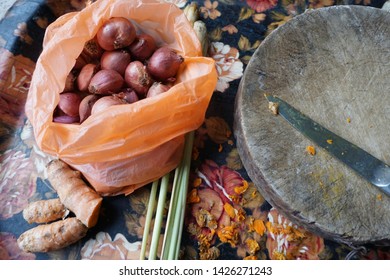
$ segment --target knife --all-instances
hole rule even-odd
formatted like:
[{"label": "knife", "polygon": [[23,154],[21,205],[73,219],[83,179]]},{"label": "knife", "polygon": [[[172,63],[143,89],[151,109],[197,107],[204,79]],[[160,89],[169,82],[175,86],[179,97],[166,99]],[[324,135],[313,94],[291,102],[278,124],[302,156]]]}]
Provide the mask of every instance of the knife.
[{"label": "knife", "polygon": [[283,116],[282,117],[290,124],[301,133],[353,170],[362,177],[388,195],[390,195],[390,166],[376,158],[367,152],[350,142],[337,135],[302,113],[283,100],[275,96],[266,94],[265,96],[269,102],[273,102],[277,111],[273,113]]}]

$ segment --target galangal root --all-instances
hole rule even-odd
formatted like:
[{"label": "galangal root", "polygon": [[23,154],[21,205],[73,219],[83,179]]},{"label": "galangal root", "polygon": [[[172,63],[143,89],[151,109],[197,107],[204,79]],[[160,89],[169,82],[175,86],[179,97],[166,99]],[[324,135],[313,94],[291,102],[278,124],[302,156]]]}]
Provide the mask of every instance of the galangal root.
[{"label": "galangal root", "polygon": [[[52,160],[47,166],[48,178],[52,186],[57,192],[59,198],[46,200],[42,200],[30,203],[23,211],[23,217],[29,223],[44,223],[21,234],[17,241],[20,248],[25,251],[30,252],[46,252],[60,249],[68,246],[82,239],[86,234],[89,228],[95,226],[98,220],[102,199],[98,194],[83,181],[80,172],[72,169],[65,163],[60,160]],[[66,218],[70,210],[76,216]]]}]

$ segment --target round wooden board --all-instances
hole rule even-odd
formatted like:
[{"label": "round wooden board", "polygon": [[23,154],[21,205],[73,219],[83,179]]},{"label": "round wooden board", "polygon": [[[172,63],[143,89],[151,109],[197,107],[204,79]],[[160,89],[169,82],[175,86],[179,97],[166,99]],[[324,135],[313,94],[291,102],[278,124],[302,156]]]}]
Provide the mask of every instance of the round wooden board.
[{"label": "round wooden board", "polygon": [[314,156],[306,153],[306,147],[314,144],[293,128],[280,116],[271,114],[264,93],[277,95],[313,119],[342,137],[356,144],[378,158],[390,165],[390,13],[379,9],[359,6],[335,6],[309,11],[296,17],[277,29],[266,38],[256,51],[247,67],[236,97],[234,131],[240,156],[249,175],[266,199],[290,220],[323,237],[348,244],[361,244],[370,243],[387,244],[390,239],[390,198],[318,147]]}]

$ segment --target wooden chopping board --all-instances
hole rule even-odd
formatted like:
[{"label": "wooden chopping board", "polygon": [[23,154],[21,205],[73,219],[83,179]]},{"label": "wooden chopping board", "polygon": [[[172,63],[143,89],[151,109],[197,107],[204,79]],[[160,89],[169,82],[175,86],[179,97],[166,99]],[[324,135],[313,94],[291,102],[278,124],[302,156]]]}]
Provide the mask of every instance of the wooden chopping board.
[{"label": "wooden chopping board", "polygon": [[[329,239],[353,245],[369,243],[388,244],[390,239],[390,198],[295,130],[280,116],[273,115],[269,109],[264,93],[277,95],[305,114],[342,137],[359,146],[390,165],[390,13],[376,8],[357,6],[335,6],[309,11],[296,17],[274,31],[261,44],[248,64],[236,97],[234,129],[238,150],[248,174],[267,200],[290,220],[312,232]],[[310,155],[305,149],[310,145],[316,146],[316,155]]]}]

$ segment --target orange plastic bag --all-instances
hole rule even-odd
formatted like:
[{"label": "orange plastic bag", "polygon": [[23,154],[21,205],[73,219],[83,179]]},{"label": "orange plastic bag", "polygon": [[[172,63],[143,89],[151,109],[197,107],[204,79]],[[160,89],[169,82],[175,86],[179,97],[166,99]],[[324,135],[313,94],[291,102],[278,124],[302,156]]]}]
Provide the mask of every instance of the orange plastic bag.
[{"label": "orange plastic bag", "polygon": [[[182,11],[173,4],[144,0],[99,0],[81,11],[60,17],[46,31],[42,52],[39,58],[33,75],[25,109],[28,119],[31,121],[38,146],[45,152],[58,157],[82,173],[100,195],[128,194],[137,188],[153,181],[174,169],[181,160],[185,134],[197,128],[203,123],[206,111],[217,81],[217,77],[214,62],[211,58],[202,57],[200,44],[192,28]],[[126,17],[134,23],[138,31],[150,34],[161,44],[168,45],[185,58],[180,68],[175,85],[166,93],[155,97],[144,99],[132,104],[113,106],[100,114],[90,117],[80,125],[76,124],[61,124],[52,122],[53,112],[59,100],[59,95],[63,90],[66,78],[83,48],[85,42],[93,38],[102,24],[111,17]]]}]

